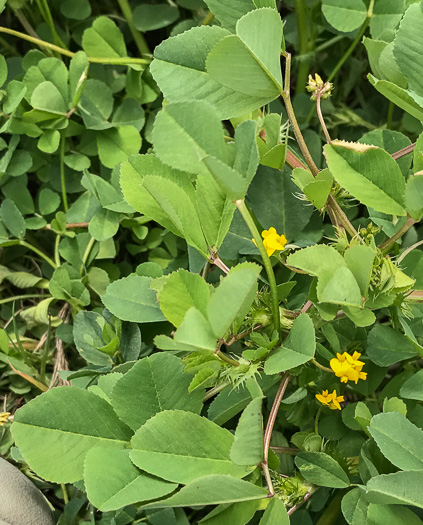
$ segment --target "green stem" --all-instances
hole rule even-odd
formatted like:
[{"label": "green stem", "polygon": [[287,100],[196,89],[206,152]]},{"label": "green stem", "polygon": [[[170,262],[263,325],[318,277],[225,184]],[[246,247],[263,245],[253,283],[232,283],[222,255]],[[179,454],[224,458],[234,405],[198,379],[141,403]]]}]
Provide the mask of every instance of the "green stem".
[{"label": "green stem", "polygon": [[318,411],[315,418],[314,428],[315,434],[318,434],[318,425],[320,416],[322,411],[322,407],[319,407]]},{"label": "green stem", "polygon": [[326,372],[333,373],[332,369],[331,369],[320,364],[317,360],[313,358],[312,361],[313,364],[320,369]]},{"label": "green stem", "polygon": [[49,27],[54,41],[56,45],[59,45],[65,48],[67,47],[59,36],[56,30],[53,19],[47,0],[36,0],[39,9],[45,21]]},{"label": "green stem", "polygon": [[82,258],[82,262],[80,272],[82,276],[84,268],[85,267],[90,253],[96,241],[92,236],[86,248]]},{"label": "green stem", "polygon": [[361,27],[356,37],[338,62],[333,70],[329,76],[328,80],[329,82],[333,79],[349,57],[356,47],[361,40],[368,26],[373,15],[373,9],[375,0],[370,0],[370,3],[366,18]]},{"label": "green stem", "polygon": [[295,0],[295,11],[297,18],[297,23],[300,47],[299,51],[301,58],[299,65],[296,84],[296,93],[302,93],[305,89],[309,72],[310,59],[305,57],[308,53],[309,43],[307,25],[305,0]]},{"label": "green stem", "polygon": [[203,399],[203,402],[205,402],[212,397],[213,397],[230,385],[232,383],[229,381],[227,381],[223,383],[214,387],[207,391]]},{"label": "green stem", "polygon": [[230,358],[224,354],[221,350],[218,350],[216,353],[217,356],[223,361],[234,366],[238,367],[239,366],[239,362],[235,360]]},{"label": "green stem", "polygon": [[278,297],[276,281],[273,268],[264,246],[259,232],[246,206],[244,199],[241,199],[234,202],[241,214],[255,240],[257,246],[260,252],[268,278],[272,302],[272,310],[275,329],[279,336],[280,328],[279,301]]},{"label": "green stem", "polygon": [[63,498],[65,505],[68,503],[69,503],[69,497],[67,491],[66,486],[65,484],[61,484],[62,494],[63,492]]},{"label": "green stem", "polygon": [[56,235],[55,244],[55,248],[54,252],[55,254],[55,263],[57,267],[59,267],[61,263],[60,261],[59,246],[60,241],[61,237],[60,235]]},{"label": "green stem", "polygon": [[133,20],[133,16],[131,8],[129,4],[128,0],[118,0],[119,6],[127,22],[129,28],[139,51],[141,55],[151,55],[151,52],[147,43],[142,33],[136,29]]},{"label": "green stem", "polygon": [[13,302],[13,301],[29,299],[42,298],[47,298],[51,296],[44,294],[25,294],[23,295],[19,295],[11,297],[9,297],[0,300],[0,304],[5,304],[9,302]]},{"label": "green stem", "polygon": [[211,12],[209,12],[202,21],[201,24],[202,25],[209,25],[210,23],[214,18],[214,14]]},{"label": "green stem", "polygon": [[[10,29],[4,27],[0,27],[0,33],[5,33],[25,40],[35,44],[43,48],[46,48],[71,58],[76,54],[73,52],[50,43],[23,33]],[[125,57],[88,57],[88,61],[91,63],[96,63],[114,65],[139,64],[150,64],[152,59]]]},{"label": "green stem", "polygon": [[65,136],[65,130],[62,130],[61,134],[60,147],[60,173],[61,187],[63,206],[66,214],[68,210],[68,204],[66,188],[65,170],[65,166],[64,161],[66,141]]},{"label": "green stem", "polygon": [[391,237],[379,246],[379,250],[380,249],[384,255],[386,255],[398,239],[399,239],[417,222],[409,216],[408,216],[407,220],[401,228]]},{"label": "green stem", "polygon": [[57,267],[54,261],[40,250],[32,245],[23,240],[19,240],[16,244],[23,246],[29,249],[38,255],[46,261],[52,268],[57,269]]}]

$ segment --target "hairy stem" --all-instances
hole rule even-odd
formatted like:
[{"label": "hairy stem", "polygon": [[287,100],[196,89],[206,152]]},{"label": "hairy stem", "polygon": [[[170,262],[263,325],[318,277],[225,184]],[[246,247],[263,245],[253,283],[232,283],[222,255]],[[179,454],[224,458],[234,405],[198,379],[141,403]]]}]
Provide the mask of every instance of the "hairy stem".
[{"label": "hairy stem", "polygon": [[272,265],[269,257],[263,244],[261,236],[250,213],[246,207],[244,199],[241,199],[234,202],[234,203],[240,212],[250,231],[254,239],[258,248],[266,271],[269,283],[272,302],[272,311],[275,329],[279,335],[280,329],[279,300],[278,298],[276,281]]}]

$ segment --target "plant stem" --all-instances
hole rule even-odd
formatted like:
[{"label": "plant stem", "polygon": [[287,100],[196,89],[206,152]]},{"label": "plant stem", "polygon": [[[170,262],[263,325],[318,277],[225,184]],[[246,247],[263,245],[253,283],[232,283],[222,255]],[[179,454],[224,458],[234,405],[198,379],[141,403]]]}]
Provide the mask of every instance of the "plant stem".
[{"label": "plant stem", "polygon": [[65,153],[66,141],[65,134],[65,130],[61,130],[60,147],[60,176],[61,184],[62,200],[65,213],[67,213],[68,209],[68,204],[66,188],[65,169],[64,159]]},{"label": "plant stem", "polygon": [[313,358],[312,361],[313,364],[320,369],[327,372],[332,373],[333,373],[332,369],[331,369],[320,364],[317,360]]},{"label": "plant stem", "polygon": [[141,55],[151,55],[151,52],[145,39],[142,33],[136,29],[133,20],[133,16],[131,8],[129,4],[128,0],[118,0],[119,6],[127,22],[129,28],[139,51]]},{"label": "plant stem", "polygon": [[230,358],[227,356],[219,349],[215,354],[223,361],[227,363],[237,367],[239,366],[239,362],[235,360]]},{"label": "plant stem", "polygon": [[287,511],[288,516],[290,516],[303,505],[304,505],[316,490],[318,490],[319,487],[314,487],[308,491],[301,502],[295,505]]},{"label": "plant stem", "polygon": [[[314,177],[316,177],[319,171],[309,151],[299,127],[291,101],[290,94],[290,82],[291,60],[291,56],[288,52],[283,54],[286,60],[284,89],[281,95],[284,101],[288,116],[298,144],[309,169]],[[353,236],[358,234],[332,195],[330,194],[328,198],[326,206],[333,222],[335,218],[337,219],[333,225],[338,226],[337,222],[344,226],[347,231]]]},{"label": "plant stem", "polygon": [[61,484],[62,494],[63,492],[63,498],[65,505],[68,503],[69,503],[69,497],[67,491],[66,486],[65,484]]},{"label": "plant stem", "polygon": [[271,438],[278,411],[289,381],[289,374],[286,372],[282,375],[280,384],[272,406],[271,410],[264,434],[264,458],[261,465],[265,476],[268,487],[268,497],[274,497],[274,492],[273,485],[270,476],[268,465],[268,457]]},{"label": "plant stem", "polygon": [[297,23],[300,47],[300,59],[296,83],[296,94],[300,93],[304,91],[306,86],[309,69],[310,60],[304,56],[307,55],[309,47],[305,0],[295,0],[295,11],[297,18]]},{"label": "plant stem", "polygon": [[82,262],[80,272],[82,276],[82,274],[91,251],[96,241],[92,236],[90,240],[88,243],[82,258]]},{"label": "plant stem", "polygon": [[396,160],[410,153],[414,150],[416,146],[416,142],[412,144],[408,146],[407,146],[396,152],[391,155],[394,160]]},{"label": "plant stem", "polygon": [[13,302],[13,301],[29,299],[42,298],[47,298],[51,296],[44,294],[25,294],[23,295],[19,295],[2,299],[0,300],[0,304],[5,304],[9,302]]},{"label": "plant stem", "polygon": [[[86,228],[90,225],[89,224],[88,222],[82,222],[80,223],[67,223],[66,225],[66,229],[82,228]],[[52,229],[51,224],[47,224],[43,229],[50,230]]]},{"label": "plant stem", "polygon": [[223,383],[214,387],[207,391],[203,399],[203,402],[205,402],[223,390],[232,383],[229,382],[231,381],[227,381]]},{"label": "plant stem", "polygon": [[[3,27],[0,27],[0,33],[6,33],[33,43],[43,48],[46,48],[71,58],[76,54],[63,48],[42,40],[14,30]],[[97,63],[115,65],[138,64],[149,64],[152,59],[126,57],[88,57],[88,61],[92,63]]]},{"label": "plant stem", "polygon": [[397,259],[397,264],[399,265],[406,256],[412,251],[423,244],[423,240],[421,240],[409,247],[405,250],[401,254]]},{"label": "plant stem", "polygon": [[59,245],[61,237],[58,233],[56,236],[55,243],[55,251],[54,249],[55,257],[55,263],[57,267],[59,267],[61,263],[60,262]]},{"label": "plant stem", "polygon": [[385,256],[398,239],[399,239],[417,222],[412,217],[408,216],[407,220],[401,228],[391,237],[379,246],[379,250],[380,249]]},{"label": "plant stem", "polygon": [[315,418],[314,428],[315,434],[318,434],[318,425],[320,416],[322,411],[322,407],[321,406],[318,410],[318,411]]},{"label": "plant stem", "polygon": [[304,139],[298,124],[292,104],[290,94],[290,85],[291,63],[291,53],[283,53],[286,60],[285,71],[285,78],[284,89],[281,94],[282,98],[283,98],[288,115],[295,137],[306,162],[310,170],[314,177],[318,174],[318,169],[313,159],[312,158]]},{"label": "plant stem", "polygon": [[209,12],[202,21],[201,24],[202,25],[209,25],[210,23],[214,18],[214,14],[211,12]]},{"label": "plant stem", "polygon": [[23,240],[19,240],[16,244],[18,244],[25,247],[29,249],[41,257],[51,266],[55,269],[57,269],[57,267],[54,261],[40,250],[32,245]]},{"label": "plant stem", "polygon": [[331,143],[332,141],[329,133],[326,126],[322,112],[321,107],[321,95],[320,90],[317,95],[316,105],[317,109],[317,112],[321,126],[325,136],[327,143]]},{"label": "plant stem", "polygon": [[250,231],[254,239],[258,248],[266,271],[269,283],[272,302],[272,310],[275,328],[279,337],[280,327],[279,302],[277,291],[276,281],[272,265],[269,257],[263,244],[262,239],[250,213],[246,207],[244,199],[241,199],[234,202],[234,203],[240,212]]},{"label": "plant stem", "polygon": [[292,448],[288,447],[274,446],[269,447],[277,454],[291,455],[293,456],[297,455],[300,451],[300,449]]},{"label": "plant stem", "polygon": [[333,79],[349,57],[359,43],[367,28],[373,15],[373,9],[375,0],[370,0],[370,4],[368,9],[366,18],[361,27],[356,37],[348,48],[347,50],[338,62],[333,70],[329,76],[328,80],[329,82]]},{"label": "plant stem", "polygon": [[59,36],[56,30],[53,19],[47,0],[36,0],[39,10],[49,28],[55,44],[59,45],[65,48],[67,47]]}]

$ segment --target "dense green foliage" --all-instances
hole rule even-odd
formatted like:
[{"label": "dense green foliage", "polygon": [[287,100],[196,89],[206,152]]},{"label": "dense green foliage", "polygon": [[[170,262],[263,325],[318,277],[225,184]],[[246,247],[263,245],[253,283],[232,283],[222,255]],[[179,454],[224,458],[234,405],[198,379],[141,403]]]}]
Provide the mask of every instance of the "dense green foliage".
[{"label": "dense green foliage", "polygon": [[423,323],[423,228],[423,2],[410,0],[182,0],[171,1],[1,0],[2,22],[0,29],[0,319],[0,454],[22,469],[44,491],[58,524],[241,525],[349,525],[422,524],[423,515]]}]

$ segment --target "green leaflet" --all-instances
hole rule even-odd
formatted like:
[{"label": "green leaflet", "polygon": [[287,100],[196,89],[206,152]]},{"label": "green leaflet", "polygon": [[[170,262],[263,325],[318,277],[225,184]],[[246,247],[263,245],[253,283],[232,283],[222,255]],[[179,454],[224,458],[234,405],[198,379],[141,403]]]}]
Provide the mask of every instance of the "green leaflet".
[{"label": "green leaflet", "polygon": [[290,521],[289,517],[286,510],[285,506],[281,500],[277,497],[273,497],[270,501],[260,521],[260,525],[289,525]]},{"label": "green leaflet", "polygon": [[[231,35],[225,29],[214,27],[194,28],[162,43],[155,51],[155,60],[151,67],[152,74],[168,100],[172,102],[180,102],[188,100],[201,100],[215,105],[218,114],[221,119],[243,115],[262,106],[278,97],[282,88],[279,60],[282,38],[282,22],[275,9],[263,8],[249,12],[238,20],[236,28],[237,36]],[[186,53],[186,49],[192,49],[195,44],[196,53]],[[260,37],[265,31],[268,36],[265,40]]]},{"label": "green leaflet", "polygon": [[372,477],[367,484],[366,499],[374,503],[387,504],[399,504],[410,505],[423,508],[423,500],[420,488],[423,481],[423,472],[420,470],[416,471],[397,472],[392,474],[376,476]]},{"label": "green leaflet", "polygon": [[167,499],[147,505],[143,508],[160,508],[202,505],[229,503],[262,499],[266,497],[267,493],[267,489],[262,488],[245,481],[237,479],[228,475],[223,475],[214,474],[201,477],[189,483],[173,496]]},{"label": "green leaflet", "polygon": [[16,412],[13,427],[13,435],[25,459],[34,471],[45,479],[58,483],[70,483],[82,479],[85,456],[90,449],[98,445],[106,449],[121,449],[129,444],[132,432],[125,424],[120,421],[108,402],[94,394],[75,387],[64,387],[51,390],[34,399]]},{"label": "green leaflet", "polygon": [[380,80],[369,73],[368,78],[371,84],[383,95],[399,107],[401,108],[411,115],[419,120],[423,120],[423,105],[414,99],[410,92],[386,80]]},{"label": "green leaflet", "polygon": [[271,375],[285,371],[305,363],[314,357],[316,347],[315,338],[315,332],[312,320],[307,314],[300,314],[295,320],[288,336],[281,347],[274,350],[266,360],[264,369],[266,374]]},{"label": "green leaflet", "polygon": [[225,29],[235,33],[236,24],[239,19],[250,11],[254,10],[256,6],[252,0],[229,0],[223,4],[220,0],[206,0],[206,3],[210,10]]},{"label": "green leaflet", "polygon": [[383,455],[396,466],[403,470],[421,470],[423,467],[423,431],[407,420],[405,416],[397,412],[387,412],[373,417],[370,423],[369,430],[371,435],[375,440]]},{"label": "green leaflet", "polygon": [[104,16],[102,16],[95,19],[91,27],[85,30],[82,39],[82,47],[88,56],[103,57],[121,57],[127,54],[125,42],[122,34],[117,26],[111,19]]},{"label": "green leaflet", "polygon": [[255,397],[249,404],[243,412],[239,420],[235,433],[234,441],[230,451],[230,457],[233,462],[239,465],[258,465],[263,459],[263,429],[262,406],[262,397]]},{"label": "green leaflet", "polygon": [[422,97],[423,89],[421,85],[421,77],[423,73],[423,59],[421,55],[418,51],[423,43],[423,38],[421,30],[423,19],[423,12],[421,8],[421,4],[414,4],[409,6],[402,19],[394,40],[394,56],[401,71],[408,82],[410,90],[415,92]]},{"label": "green leaflet", "polygon": [[[262,8],[248,13],[239,20],[236,25],[236,35],[226,36],[216,44],[207,57],[206,68],[211,77],[221,84],[234,91],[246,94],[254,93],[258,98],[268,98],[270,102],[279,95],[282,89],[282,80],[280,64],[280,50],[282,39],[282,23],[278,13],[274,9]],[[266,39],[261,38],[262,32],[266,31]]]},{"label": "green leaflet", "polygon": [[373,147],[359,151],[351,144],[338,142],[326,145],[324,149],[329,168],[333,176],[342,186],[362,203],[378,211],[395,215],[405,215],[404,204],[405,180],[397,164],[391,156],[381,149]]},{"label": "green leaflet", "polygon": [[227,276],[223,278],[220,284],[213,292],[209,301],[207,309],[209,322],[217,339],[224,336],[233,322],[242,322],[256,296],[257,286],[257,280],[261,268],[253,263],[241,263],[231,269]]},{"label": "green leaflet", "polygon": [[166,410],[157,414],[146,422],[135,434],[131,443],[133,449],[130,454],[131,460],[139,467],[149,473],[168,480],[186,484],[197,478],[210,474],[226,474],[240,478],[246,476],[252,469],[235,465],[230,459],[229,455],[234,438],[229,431],[218,426],[214,423],[196,414],[179,410]]},{"label": "green leaflet", "polygon": [[207,305],[209,300],[211,288],[200,275],[191,273],[185,270],[180,269],[170,275],[165,284],[158,294],[160,305],[160,309],[168,320],[178,327],[182,322],[188,310],[194,305],[205,317],[207,314]]},{"label": "green leaflet", "polygon": [[367,12],[365,3],[361,0],[346,0],[341,3],[336,0],[322,0],[322,11],[326,19],[337,31],[350,32],[358,28],[366,19]]},{"label": "green leaflet", "polygon": [[320,452],[300,452],[295,459],[295,463],[300,470],[301,474],[310,482],[323,486],[335,488],[345,488],[349,486],[349,478],[337,461],[327,454]]},{"label": "green leaflet", "polygon": [[200,413],[203,404],[204,390],[199,388],[193,393],[188,393],[188,388],[191,380],[191,376],[183,372],[183,366],[178,358],[168,353],[158,353],[139,361],[115,384],[111,396],[111,403],[118,416],[130,427],[134,430],[138,429],[150,418],[160,411],[171,409],[178,409]]},{"label": "green leaflet", "polygon": [[159,308],[157,301],[156,292],[148,287],[152,278],[132,274],[127,277],[113,282],[107,288],[106,294],[102,298],[104,305],[117,317],[122,320],[127,321],[144,323],[161,321],[165,319]]},{"label": "green leaflet", "polygon": [[[156,118],[153,133],[153,137],[156,154],[161,161],[177,169],[196,174],[206,171],[201,159],[209,155],[214,157],[229,165],[230,160],[230,152],[225,142],[222,124],[213,107],[203,102],[193,101],[189,103],[171,104],[162,109]],[[192,114],[196,115],[196,119],[192,119]]]},{"label": "green leaflet", "polygon": [[108,450],[98,446],[89,451],[86,457],[84,468],[84,481],[89,500],[99,509],[105,512],[119,509],[129,504],[160,498],[168,494],[177,488],[177,484],[172,483],[147,475],[135,467],[129,458],[130,451],[121,449]]}]

